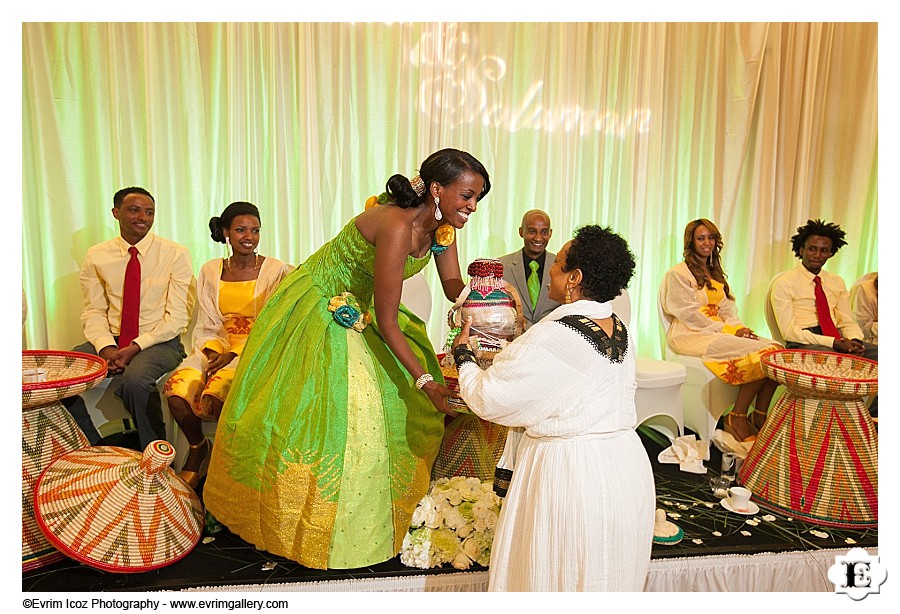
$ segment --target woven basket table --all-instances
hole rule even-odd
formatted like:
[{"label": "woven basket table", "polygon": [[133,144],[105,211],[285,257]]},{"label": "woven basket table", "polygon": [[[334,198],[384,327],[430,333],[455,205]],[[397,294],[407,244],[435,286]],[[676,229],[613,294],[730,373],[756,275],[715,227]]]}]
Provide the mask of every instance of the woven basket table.
[{"label": "woven basket table", "polygon": [[877,527],[878,511],[877,431],[862,398],[877,393],[878,363],[864,358],[839,353],[797,350],[781,350],[764,354],[761,360],[764,374],[785,386],[785,392],[773,407],[739,472],[739,479],[754,493],[753,499],[762,507],[815,524],[834,527],[855,528]]},{"label": "woven basket table", "polygon": [[482,481],[490,481],[494,478],[495,469],[504,449],[508,427],[481,419],[473,413],[459,395],[458,373],[455,366],[447,365],[444,354],[437,354],[446,386],[454,392],[453,396],[447,398],[447,406],[461,415],[446,423],[440,448],[432,469],[432,479],[460,476],[477,478]]},{"label": "woven basket table", "polygon": [[65,398],[81,394],[105,378],[107,371],[107,361],[97,356],[78,352],[33,350],[22,352],[22,371],[42,369],[46,380],[22,384],[22,567],[25,572],[65,558],[44,536],[37,525],[33,503],[34,486],[41,472],[52,462],[66,453],[89,445],[87,438],[60,401]]}]

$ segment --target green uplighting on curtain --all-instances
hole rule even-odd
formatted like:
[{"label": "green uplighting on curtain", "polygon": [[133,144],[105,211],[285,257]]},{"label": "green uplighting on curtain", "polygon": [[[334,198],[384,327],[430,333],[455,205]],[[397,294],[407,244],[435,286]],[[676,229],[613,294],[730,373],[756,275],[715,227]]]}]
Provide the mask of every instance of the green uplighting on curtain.
[{"label": "green uplighting on curtain", "polygon": [[[724,234],[724,264],[745,324],[766,335],[762,305],[770,278],[794,264],[789,237],[810,217],[840,222],[850,244],[827,266],[849,283],[877,267],[877,23],[25,23],[23,31],[23,286],[30,306],[24,332],[28,347],[68,349],[81,342],[79,269],[87,248],[117,234],[111,195],[122,186],[143,185],[157,198],[155,232],[189,247],[195,269],[223,252],[208,236],[208,219],[236,199],[256,203],[262,214],[261,252],[297,265],[334,235],[395,172],[411,176],[430,152],[450,146],[473,152],[489,170],[494,188],[458,236],[462,271],[474,258],[499,256],[522,247],[517,228],[523,212],[537,207],[549,213],[554,231],[549,250],[556,252],[579,224],[608,224],[628,240],[639,264],[631,285],[632,325],[640,356],[661,356],[661,333],[655,296],[664,272],[680,260],[684,225],[700,216],[714,220]],[[445,339],[447,308],[434,266],[425,272],[435,300],[428,331],[438,350]]]}]

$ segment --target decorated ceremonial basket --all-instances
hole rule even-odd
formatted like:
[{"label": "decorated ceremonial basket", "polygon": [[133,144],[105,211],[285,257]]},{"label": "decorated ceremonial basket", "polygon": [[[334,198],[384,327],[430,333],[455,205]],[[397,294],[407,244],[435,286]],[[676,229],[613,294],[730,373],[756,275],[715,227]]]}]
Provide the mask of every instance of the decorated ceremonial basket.
[{"label": "decorated ceremonial basket", "polygon": [[143,453],[121,447],[107,446],[88,447],[67,453],[50,464],[41,475],[35,487],[34,506],[39,526],[51,543],[71,558],[90,566],[110,572],[129,573],[150,571],[174,563],[188,554],[200,540],[204,524],[204,509],[197,495],[169,466],[175,457],[175,447],[161,439],[150,443]]},{"label": "decorated ceremonial basket", "polygon": [[471,316],[470,337],[478,339],[478,347],[485,354],[499,352],[505,344],[516,336],[518,320],[515,301],[511,295],[507,292],[503,278],[503,264],[497,259],[477,259],[468,266],[470,292],[458,310],[452,311],[450,317],[451,328],[460,327]]},{"label": "decorated ceremonial basket", "polygon": [[22,383],[22,567],[25,572],[65,558],[44,536],[38,527],[33,504],[34,486],[41,472],[52,462],[66,453],[89,445],[87,438],[60,401],[65,398],[80,394],[104,379],[107,372],[107,362],[100,357],[80,352],[32,350],[22,352],[23,379],[35,380]]},{"label": "decorated ceremonial basket", "polygon": [[446,387],[452,391],[453,395],[447,399],[447,406],[459,413],[471,413],[471,411],[459,395],[459,389],[458,372],[452,357],[449,353],[442,353],[437,355]]},{"label": "decorated ceremonial basket", "polygon": [[447,398],[447,407],[462,414],[446,424],[440,449],[433,466],[432,479],[462,477],[475,478],[483,482],[490,482],[502,453],[507,434],[507,427],[486,421],[473,414],[459,394],[458,372],[452,356],[452,343],[461,330],[461,324],[471,317],[469,345],[473,350],[476,362],[483,369],[489,368],[498,352],[521,331],[523,321],[517,308],[517,296],[514,290],[508,289],[503,279],[503,265],[498,259],[477,259],[468,266],[470,292],[462,302],[455,305],[448,315],[448,322],[451,330],[445,345],[445,353],[438,356],[445,384],[454,394]]},{"label": "decorated ceremonial basket", "polygon": [[739,471],[739,478],[754,494],[754,500],[762,507],[815,524],[826,526],[860,529],[877,527],[878,511],[878,438],[874,423],[862,398],[877,393],[878,363],[861,357],[835,353],[800,350],[779,350],[764,354],[761,359],[763,370],[768,377],[784,385],[787,389],[770,410],[767,418]]},{"label": "decorated ceremonial basket", "polygon": [[[446,353],[442,358],[441,366],[447,387],[458,392],[458,376],[452,357],[451,344],[464,322],[471,317],[469,345],[473,348],[479,366],[484,369],[489,367],[497,353],[521,332],[521,318],[516,306],[516,299],[509,293],[503,279],[503,264],[497,259],[476,259],[468,267],[470,293],[458,308],[453,308],[447,316],[451,332],[447,342]],[[457,394],[447,399],[448,406],[459,412],[468,412],[465,403]]]}]

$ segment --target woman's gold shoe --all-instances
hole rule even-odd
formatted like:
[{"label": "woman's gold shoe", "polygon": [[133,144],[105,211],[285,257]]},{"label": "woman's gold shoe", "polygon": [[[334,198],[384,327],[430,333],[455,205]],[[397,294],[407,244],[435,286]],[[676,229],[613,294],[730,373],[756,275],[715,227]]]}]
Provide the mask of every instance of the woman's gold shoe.
[{"label": "woman's gold shoe", "polygon": [[[745,413],[739,414],[732,411],[727,414],[724,418],[724,428],[725,432],[733,436],[738,441],[744,443],[755,442],[756,436],[752,431],[752,426]],[[734,415],[739,418],[743,418],[743,426],[739,426],[736,431],[733,419]],[[741,425],[740,419],[736,424]]]},{"label": "woman's gold shoe", "polygon": [[205,473],[211,453],[211,448],[209,440],[204,437],[203,441],[194,445],[188,445],[191,451],[205,449],[206,451],[199,464],[197,470],[182,470],[177,476],[187,483],[192,489],[196,489],[199,485],[201,479]]}]

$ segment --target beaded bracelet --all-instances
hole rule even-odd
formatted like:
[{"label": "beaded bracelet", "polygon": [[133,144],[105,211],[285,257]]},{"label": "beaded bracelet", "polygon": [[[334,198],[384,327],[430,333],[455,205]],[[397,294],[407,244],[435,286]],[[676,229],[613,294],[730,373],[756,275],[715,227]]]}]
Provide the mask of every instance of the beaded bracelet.
[{"label": "beaded bracelet", "polygon": [[463,345],[459,345],[453,349],[453,358],[458,370],[464,363],[469,362],[476,363],[474,352],[467,346]]},{"label": "beaded bracelet", "polygon": [[426,372],[420,376],[416,379],[415,384],[416,388],[420,390],[429,382],[435,381],[431,374]]}]

